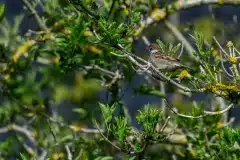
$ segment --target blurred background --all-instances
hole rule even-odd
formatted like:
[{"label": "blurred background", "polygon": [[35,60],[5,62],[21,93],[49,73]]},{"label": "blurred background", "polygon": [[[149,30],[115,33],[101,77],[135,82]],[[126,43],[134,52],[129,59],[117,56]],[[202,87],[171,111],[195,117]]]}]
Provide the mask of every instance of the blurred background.
[{"label": "blurred background", "polygon": [[[33,1],[21,0],[0,0],[0,3],[5,4],[5,15],[6,19],[2,19],[0,44],[1,54],[0,86],[1,90],[0,99],[0,118],[1,122],[0,129],[0,157],[8,157],[13,160],[20,156],[18,151],[28,156],[49,157],[55,160],[69,159],[70,151],[76,158],[106,160],[132,158],[131,150],[140,159],[146,155],[158,159],[164,159],[183,160],[187,157],[194,159],[203,159],[207,157],[211,160],[212,154],[218,160],[218,154],[224,157],[232,151],[231,157],[239,157],[240,132],[231,129],[232,121],[234,129],[238,127],[240,122],[239,91],[239,65],[236,56],[220,58],[220,48],[213,40],[213,35],[226,50],[231,52],[231,48],[240,48],[239,23],[240,10],[239,1],[231,5],[222,5],[222,1],[217,4],[201,5],[173,11],[168,3],[177,5],[179,1],[164,1],[158,0],[156,4],[154,0],[144,1],[140,0],[135,2],[131,11],[131,0],[112,1],[72,0],[72,4],[65,0],[46,0],[44,4],[37,0]],[[143,69],[135,64],[129,59],[120,58],[124,52],[115,46],[122,44],[126,50],[146,60],[150,58],[145,41],[155,44],[157,39],[173,47],[183,42],[185,47],[180,58],[181,63],[194,69],[185,72],[181,69],[163,74],[183,86],[200,89],[204,88],[204,92],[185,92],[172,84],[159,81],[137,69]],[[226,109],[230,102],[236,106],[221,116],[217,115],[196,119],[185,119],[167,109],[164,99],[167,99],[179,113],[195,116],[206,113],[205,111],[217,111]],[[30,2],[40,14],[47,18],[44,30],[33,13],[28,13],[31,9],[22,5]],[[103,17],[94,19],[84,12],[84,6],[94,12]],[[199,49],[197,37],[199,32],[203,34],[203,47]],[[232,79],[223,68],[235,67]],[[196,62],[189,56],[195,52],[200,61]],[[113,144],[127,148],[125,153]],[[171,142],[174,137],[181,137],[180,143],[178,140]],[[236,62],[231,63],[230,58],[236,58]],[[205,67],[205,71],[201,71],[200,65]],[[186,77],[181,77],[181,73],[187,73]],[[139,35],[137,29],[144,29]],[[142,22],[146,23],[146,27],[142,27]],[[147,23],[152,20],[158,23]],[[110,117],[107,121],[105,115]],[[163,125],[163,129],[158,128]],[[219,90],[221,94],[217,95]]]},{"label": "blurred background", "polygon": [[[210,44],[214,35],[222,38],[218,40],[223,44],[226,44],[230,40],[234,42],[236,47],[240,47],[239,25],[240,7],[236,6],[228,5],[219,6],[210,4],[212,5],[204,5],[180,11],[169,16],[169,20],[172,24],[176,25],[183,34],[194,46],[194,41],[189,34],[193,33],[193,31],[198,31],[203,33]],[[125,84],[121,91],[124,102],[128,107],[131,117],[135,117],[138,109],[142,108],[148,101],[151,104],[159,105],[161,98],[152,96],[138,95],[134,94],[134,89],[139,87],[142,83],[155,83],[158,85],[154,80],[148,78],[143,75],[136,75],[130,84]],[[162,22],[150,26],[142,32],[148,38],[150,42],[154,43],[159,38],[164,41],[176,44],[179,42],[166,25]],[[6,15],[7,19],[13,22],[16,15],[26,13],[26,10],[24,9],[20,0],[0,0],[0,2],[6,4]],[[76,106],[66,103],[62,103],[57,106],[59,113],[63,115],[69,121],[73,121],[78,119],[78,115],[71,110]],[[34,30],[38,27],[33,16],[25,16],[21,26],[20,34],[23,35],[30,29]],[[189,98],[186,96],[178,100],[181,103],[189,103],[193,100],[197,100],[199,102],[204,102],[208,105],[208,99],[210,102],[211,96],[204,94],[196,94]],[[143,57],[146,59],[150,55],[147,51],[146,46],[142,40],[140,39],[135,40],[134,53]],[[233,125],[237,126],[240,120],[238,115],[240,112],[240,108],[236,107],[230,111],[229,115],[235,118]],[[103,90],[98,96],[100,101],[102,102],[106,101],[106,94]],[[171,89],[166,93],[170,99],[179,99],[178,95],[172,94]],[[183,57],[187,57],[186,51],[184,52]],[[133,119],[133,124],[137,125],[135,119]],[[161,0],[157,1],[161,7]],[[41,13],[40,9],[37,10]]]}]

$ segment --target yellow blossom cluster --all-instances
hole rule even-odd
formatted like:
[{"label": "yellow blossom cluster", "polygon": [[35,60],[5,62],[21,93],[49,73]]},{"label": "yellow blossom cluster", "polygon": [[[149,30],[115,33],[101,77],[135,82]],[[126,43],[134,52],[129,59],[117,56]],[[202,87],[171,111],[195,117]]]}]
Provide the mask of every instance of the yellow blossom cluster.
[{"label": "yellow blossom cluster", "polygon": [[166,17],[167,15],[166,11],[164,9],[157,8],[153,9],[153,11],[151,13],[151,18],[157,21],[158,21]]},{"label": "yellow blossom cluster", "polygon": [[93,33],[88,29],[84,31],[83,35],[87,37],[89,36],[93,36]]},{"label": "yellow blossom cluster", "polygon": [[231,57],[230,56],[229,61],[231,64],[236,64],[238,60],[236,57]]},{"label": "yellow blossom cluster", "polygon": [[74,124],[69,127],[75,132],[79,132],[81,129],[82,128],[78,125],[74,125]]},{"label": "yellow blossom cluster", "polygon": [[102,53],[102,50],[96,46],[92,45],[86,45],[86,50],[87,50],[93,53],[100,54]]},{"label": "yellow blossom cluster", "polygon": [[53,159],[51,160],[62,160],[66,158],[63,152],[59,152],[61,153],[54,153],[51,158]]},{"label": "yellow blossom cluster", "polygon": [[188,72],[187,70],[184,70],[177,76],[182,79],[185,78],[190,78],[191,76]]},{"label": "yellow blossom cluster", "polygon": [[27,41],[23,44],[17,47],[17,48],[14,55],[12,57],[13,61],[15,62],[22,56],[26,54],[29,50],[36,42],[35,40],[29,40]]},{"label": "yellow blossom cluster", "polygon": [[240,92],[240,86],[239,84],[235,85],[227,85],[219,83],[218,83],[214,85],[210,84],[207,84],[205,88],[208,90],[209,90],[214,93],[216,93],[218,91],[225,91],[223,90],[227,91],[227,90],[236,92]]}]

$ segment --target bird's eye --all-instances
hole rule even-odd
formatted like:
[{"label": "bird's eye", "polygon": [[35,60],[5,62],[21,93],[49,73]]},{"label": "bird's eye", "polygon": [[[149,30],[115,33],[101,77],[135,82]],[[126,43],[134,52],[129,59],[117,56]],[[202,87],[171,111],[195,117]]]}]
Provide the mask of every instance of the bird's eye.
[{"label": "bird's eye", "polygon": [[152,51],[154,49],[151,47],[149,47],[149,51]]}]

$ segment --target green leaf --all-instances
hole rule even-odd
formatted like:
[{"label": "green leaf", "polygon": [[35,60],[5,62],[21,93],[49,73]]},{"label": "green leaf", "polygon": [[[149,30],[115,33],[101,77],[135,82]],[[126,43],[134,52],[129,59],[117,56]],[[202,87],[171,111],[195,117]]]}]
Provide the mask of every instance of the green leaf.
[{"label": "green leaf", "polygon": [[4,4],[0,4],[0,22],[1,22],[4,16],[5,10],[5,5]]},{"label": "green leaf", "polygon": [[81,108],[74,108],[72,111],[77,113],[81,115],[81,116],[85,116],[87,113],[85,109]]},{"label": "green leaf", "polygon": [[175,54],[179,49],[180,48],[182,44],[180,42],[178,45],[172,48],[171,53]]},{"label": "green leaf", "polygon": [[102,160],[113,160],[113,157],[107,156],[102,158],[100,159]]},{"label": "green leaf", "polygon": [[166,46],[163,41],[162,41],[159,39],[156,40],[156,41],[159,45],[160,47],[162,52],[166,52]]},{"label": "green leaf", "polygon": [[155,128],[157,124],[158,123],[161,116],[161,111],[157,109],[150,107],[150,105],[148,105],[144,107],[143,111],[140,110],[138,111],[139,113],[136,118],[137,118],[137,122],[142,125],[143,125],[144,130],[148,135],[152,134],[155,130]]},{"label": "green leaf", "polygon": [[103,116],[104,119],[106,123],[110,122],[112,119],[112,117],[116,109],[116,105],[114,103],[111,107],[109,106],[107,105],[109,104],[105,105],[101,103],[99,103],[99,105],[101,109]]},{"label": "green leaf", "polygon": [[116,122],[113,127],[113,130],[114,134],[120,142],[121,143],[123,143],[126,137],[130,130],[128,123],[128,121],[126,117],[115,117],[115,122]]},{"label": "green leaf", "polygon": [[129,158],[129,160],[135,160],[136,158],[136,156]]},{"label": "green leaf", "polygon": [[21,159],[24,160],[30,160],[30,158],[29,158],[25,155],[21,153],[20,152]]}]

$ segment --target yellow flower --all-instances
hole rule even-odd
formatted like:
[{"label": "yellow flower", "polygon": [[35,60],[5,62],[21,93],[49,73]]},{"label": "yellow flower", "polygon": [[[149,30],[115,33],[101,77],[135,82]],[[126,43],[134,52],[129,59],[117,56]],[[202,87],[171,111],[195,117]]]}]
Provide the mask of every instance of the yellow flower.
[{"label": "yellow flower", "polygon": [[85,30],[83,34],[84,36],[89,37],[87,36],[92,36],[93,34],[91,31],[87,30]]},{"label": "yellow flower", "polygon": [[33,156],[35,155],[35,151],[31,148],[29,148],[28,151],[29,154]]},{"label": "yellow flower", "polygon": [[97,54],[101,54],[102,50],[101,52],[101,49],[97,48],[96,46],[90,45],[86,48],[88,48],[88,50],[92,52]]},{"label": "yellow flower", "polygon": [[127,15],[129,14],[129,10],[126,8],[124,8],[123,11],[124,14]]},{"label": "yellow flower", "polygon": [[55,28],[60,28],[64,25],[64,21],[57,21],[59,22],[55,22],[53,26]]},{"label": "yellow flower", "polygon": [[228,41],[226,45],[228,47],[232,47],[233,45],[232,41]]},{"label": "yellow flower", "polygon": [[230,56],[229,61],[231,64],[236,64],[237,62],[237,58],[235,57],[231,57]]},{"label": "yellow flower", "polygon": [[8,74],[4,76],[4,80],[7,81],[10,79],[10,75]]},{"label": "yellow flower", "polygon": [[22,45],[18,46],[15,53],[12,57],[13,61],[15,61],[15,62],[22,56],[29,51],[30,47],[34,45],[36,42],[35,40],[28,40],[27,42]]},{"label": "yellow flower", "polygon": [[59,160],[64,159],[65,156],[63,152],[59,152],[61,153],[55,153],[52,155],[52,159],[55,160]]},{"label": "yellow flower", "polygon": [[[219,121],[218,123],[217,121],[217,127],[220,128],[224,126],[224,124],[223,123]],[[219,113],[220,115],[220,112]]]},{"label": "yellow flower", "polygon": [[218,50],[214,49],[212,52],[213,56],[216,57],[220,57],[220,53],[219,55],[220,52]]},{"label": "yellow flower", "polygon": [[59,57],[56,57],[52,59],[52,62],[56,63],[54,64],[59,64]]},{"label": "yellow flower", "polygon": [[54,40],[55,38],[53,34],[54,33],[48,32],[44,32],[40,34],[37,38],[37,40],[42,41],[50,40]]},{"label": "yellow flower", "polygon": [[217,91],[217,87],[216,86],[212,86],[211,89],[211,90],[212,93],[216,93]]},{"label": "yellow flower", "polygon": [[151,12],[151,18],[152,18],[157,21],[158,21],[166,17],[167,14],[165,10],[164,9],[156,8],[152,10],[154,11]]},{"label": "yellow flower", "polygon": [[61,32],[65,34],[70,35],[72,33],[71,30],[67,29],[68,28],[64,28],[60,30],[62,31]]},{"label": "yellow flower", "polygon": [[184,78],[190,78],[191,76],[188,72],[187,70],[184,70],[179,74],[179,78],[183,79]]},{"label": "yellow flower", "polygon": [[75,132],[79,132],[81,129],[82,128],[78,125],[71,125],[70,128]]},{"label": "yellow flower", "polygon": [[143,30],[145,27],[145,23],[141,22],[140,23],[139,27],[135,29],[134,34],[135,37],[141,34]]}]

